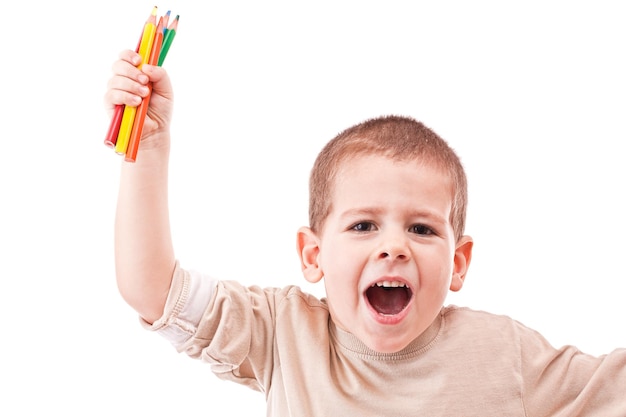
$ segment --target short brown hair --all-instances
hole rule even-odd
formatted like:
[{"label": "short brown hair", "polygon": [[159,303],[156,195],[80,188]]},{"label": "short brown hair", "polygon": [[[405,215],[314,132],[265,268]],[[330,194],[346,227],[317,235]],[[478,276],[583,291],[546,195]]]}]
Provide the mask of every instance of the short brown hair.
[{"label": "short brown hair", "polygon": [[467,203],[467,182],[465,173],[459,158],[453,149],[433,131],[422,123],[408,117],[391,115],[370,119],[344,130],[329,142],[325,146],[319,154],[312,168],[309,185],[309,220],[311,229],[316,233],[321,231],[324,222],[332,208],[332,194],[336,175],[342,163],[358,156],[371,155],[379,155],[402,161],[418,159],[422,162],[437,167],[450,177],[452,185],[452,206],[450,219],[457,241],[464,234]]}]

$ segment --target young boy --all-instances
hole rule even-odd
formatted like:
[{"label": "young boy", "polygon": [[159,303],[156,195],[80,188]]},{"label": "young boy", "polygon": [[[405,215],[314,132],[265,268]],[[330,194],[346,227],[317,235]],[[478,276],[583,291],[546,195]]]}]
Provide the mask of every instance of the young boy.
[{"label": "young boy", "polygon": [[137,105],[146,93],[146,83],[153,82],[153,91],[137,163],[123,163],[116,221],[116,270],[120,292],[149,328],[165,336],[179,351],[208,362],[216,375],[266,393],[268,415],[279,416],[564,416],[626,417],[626,350],[621,349],[599,358],[584,354],[573,347],[553,348],[542,336],[509,318],[463,308],[443,306],[448,290],[461,290],[471,259],[473,240],[464,234],[467,191],[464,169],[454,151],[431,130],[411,118],[391,116],[369,120],[345,130],[327,144],[316,160],[310,179],[310,225],[297,231],[297,246],[305,279],[312,283],[324,279],[326,298],[320,300],[294,287],[265,289],[212,279],[182,268],[175,259],[169,225],[167,187],[170,122],[173,102],[171,85],[165,69],[145,65],[138,71],[139,56],[132,51],[124,51],[115,63],[105,100],[110,110],[115,104]]}]

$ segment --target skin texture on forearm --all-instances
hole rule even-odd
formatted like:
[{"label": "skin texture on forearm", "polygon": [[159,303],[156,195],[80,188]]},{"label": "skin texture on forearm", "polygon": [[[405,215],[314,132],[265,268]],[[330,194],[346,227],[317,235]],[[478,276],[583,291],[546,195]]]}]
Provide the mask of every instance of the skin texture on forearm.
[{"label": "skin texture on forearm", "polygon": [[175,260],[170,227],[168,201],[168,173],[169,147],[142,149],[135,163],[122,162],[119,191],[115,223],[115,258],[117,282],[120,293],[127,303],[138,312],[140,316],[151,324],[161,316],[170,287]]}]

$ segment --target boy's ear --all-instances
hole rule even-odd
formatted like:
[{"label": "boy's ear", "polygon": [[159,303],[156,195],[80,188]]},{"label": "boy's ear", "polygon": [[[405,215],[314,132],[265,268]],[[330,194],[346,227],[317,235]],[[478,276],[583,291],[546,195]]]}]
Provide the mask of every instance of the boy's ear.
[{"label": "boy's ear", "polygon": [[318,258],[320,250],[319,245],[319,239],[309,227],[302,227],[298,230],[297,237],[297,248],[301,263],[301,267],[305,278],[308,282],[313,283],[320,281],[323,277],[323,272],[318,262]]},{"label": "boy's ear", "polygon": [[473,241],[470,236],[464,236],[457,242],[454,257],[454,268],[450,288],[451,291],[458,291],[462,288],[469,266],[471,260]]}]

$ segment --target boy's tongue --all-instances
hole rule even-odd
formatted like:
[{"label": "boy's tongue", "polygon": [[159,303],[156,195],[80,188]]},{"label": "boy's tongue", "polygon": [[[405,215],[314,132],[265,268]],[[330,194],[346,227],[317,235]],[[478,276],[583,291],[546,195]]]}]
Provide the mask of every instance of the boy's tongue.
[{"label": "boy's tongue", "polygon": [[393,287],[395,288],[374,286],[370,288],[365,292],[371,306],[380,314],[391,315],[397,314],[403,310],[409,301],[409,292],[407,288],[399,287]]}]

